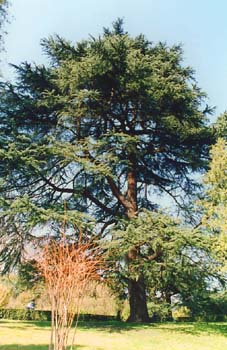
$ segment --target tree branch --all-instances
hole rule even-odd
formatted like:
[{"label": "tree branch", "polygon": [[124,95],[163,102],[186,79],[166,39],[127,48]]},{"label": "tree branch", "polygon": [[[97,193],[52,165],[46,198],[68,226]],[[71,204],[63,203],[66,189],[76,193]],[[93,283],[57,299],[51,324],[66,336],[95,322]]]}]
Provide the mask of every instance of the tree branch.
[{"label": "tree branch", "polygon": [[107,180],[110,186],[110,188],[113,194],[124,207],[125,209],[129,210],[131,208],[130,203],[120,191],[119,189],[112,178],[109,176],[107,176]]}]

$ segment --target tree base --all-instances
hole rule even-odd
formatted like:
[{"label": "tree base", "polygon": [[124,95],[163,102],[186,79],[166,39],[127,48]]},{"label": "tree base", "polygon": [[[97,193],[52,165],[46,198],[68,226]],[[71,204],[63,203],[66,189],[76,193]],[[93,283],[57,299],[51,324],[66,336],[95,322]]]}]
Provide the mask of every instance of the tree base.
[{"label": "tree base", "polygon": [[129,318],[125,321],[128,323],[149,323],[153,322],[151,320],[151,318],[147,317],[141,317],[129,316]]}]

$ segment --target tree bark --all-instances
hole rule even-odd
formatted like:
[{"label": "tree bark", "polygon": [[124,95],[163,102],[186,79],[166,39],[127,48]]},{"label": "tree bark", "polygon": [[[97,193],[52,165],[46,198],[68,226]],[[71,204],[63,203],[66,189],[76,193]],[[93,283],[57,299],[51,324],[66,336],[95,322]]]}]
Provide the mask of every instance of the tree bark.
[{"label": "tree bark", "polygon": [[137,204],[137,182],[136,175],[135,166],[136,165],[132,164],[132,167],[128,173],[128,177],[127,179],[128,183],[127,196],[128,201],[130,204],[127,213],[129,219],[131,219],[136,216],[137,216],[137,209],[138,211]]},{"label": "tree bark", "polygon": [[[137,279],[130,279],[128,283],[129,300],[130,310],[130,315],[127,321],[130,322],[150,322],[147,306],[146,289],[143,273],[140,273]],[[138,212],[137,201],[137,187],[136,164],[135,159],[133,155],[129,155],[129,159],[131,167],[128,173],[128,179],[127,199],[130,204],[130,206],[127,212],[127,215],[130,220],[137,216]],[[127,255],[128,268],[130,272],[130,263],[134,260],[139,258],[139,253],[135,247],[130,250]]]},{"label": "tree bark", "polygon": [[144,323],[150,322],[147,306],[146,289],[143,276],[142,273],[137,280],[129,280],[128,287],[129,295],[130,315],[127,321],[130,322],[146,322]]}]

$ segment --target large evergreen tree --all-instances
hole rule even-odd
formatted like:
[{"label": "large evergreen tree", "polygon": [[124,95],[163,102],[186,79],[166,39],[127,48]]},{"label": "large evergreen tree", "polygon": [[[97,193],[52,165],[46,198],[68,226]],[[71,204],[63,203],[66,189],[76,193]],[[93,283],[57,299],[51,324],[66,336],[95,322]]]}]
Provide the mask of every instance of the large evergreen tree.
[{"label": "large evergreen tree", "polygon": [[[182,50],[180,46],[169,47],[162,43],[155,45],[147,41],[143,35],[133,38],[122,29],[122,21],[118,20],[113,26],[112,30],[104,29],[104,34],[96,39],[92,37],[88,40],[80,42],[75,46],[59,37],[44,40],[42,44],[50,59],[49,67],[32,65],[26,62],[16,67],[18,78],[15,84],[3,84],[0,114],[1,178],[2,207],[6,214],[4,222],[13,216],[13,223],[18,222],[26,226],[27,236],[32,226],[38,222],[56,216],[61,209],[63,200],[67,199],[68,212],[75,210],[93,215],[98,223],[96,232],[103,236],[108,226],[116,222],[124,216],[129,220],[135,218],[142,207],[153,211],[156,205],[154,191],[166,192],[182,205],[181,199],[195,191],[196,185],[192,175],[206,166],[208,147],[213,138],[207,123],[208,108],[203,106],[205,95],[197,86],[192,69],[182,65]],[[138,278],[129,280],[128,289],[131,308],[130,320],[147,321],[146,290],[142,271]],[[128,250],[127,261],[129,265],[136,259],[139,253],[136,246]]]}]

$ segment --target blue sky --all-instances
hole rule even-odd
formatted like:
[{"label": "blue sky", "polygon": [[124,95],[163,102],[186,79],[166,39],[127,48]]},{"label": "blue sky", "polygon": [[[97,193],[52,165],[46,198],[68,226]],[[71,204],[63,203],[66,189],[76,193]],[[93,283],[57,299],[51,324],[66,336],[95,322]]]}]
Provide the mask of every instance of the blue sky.
[{"label": "blue sky", "polygon": [[199,85],[208,94],[210,106],[217,106],[215,116],[227,110],[227,23],[226,19],[227,11],[227,0],[110,0],[11,0],[12,5],[10,9],[11,23],[7,26],[8,34],[5,39],[6,52],[3,56],[2,70],[5,77],[12,79],[12,73],[6,64],[9,62],[17,64],[24,60],[40,63],[44,63],[46,59],[42,52],[40,45],[40,39],[56,33],[74,42],[87,38],[89,34],[96,36],[101,33],[103,27],[108,27],[118,17],[124,17],[126,30],[133,36],[143,32],[151,42],[166,41],[170,46],[174,43],[183,43],[185,63],[191,65],[196,71],[195,75]]}]

